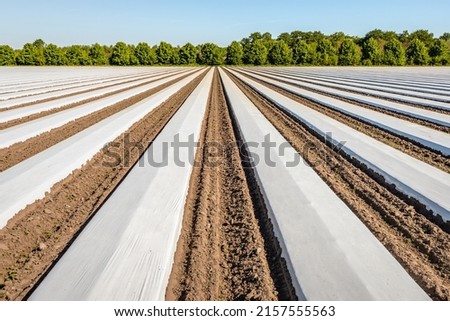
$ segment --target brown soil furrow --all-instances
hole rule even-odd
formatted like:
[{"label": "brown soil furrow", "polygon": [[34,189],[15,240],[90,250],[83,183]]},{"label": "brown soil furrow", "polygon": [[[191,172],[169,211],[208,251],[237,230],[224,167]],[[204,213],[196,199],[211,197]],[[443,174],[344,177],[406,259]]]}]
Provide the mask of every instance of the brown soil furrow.
[{"label": "brown soil furrow", "polygon": [[[379,96],[371,94],[365,93],[364,96],[370,97],[379,98],[384,100],[402,104],[417,108],[428,110],[448,115],[450,115],[450,111],[433,107],[427,106],[420,104],[416,104],[408,102],[387,97]],[[321,92],[322,91],[315,90],[298,85],[292,85],[297,86],[307,90],[313,91],[321,94],[328,95],[331,97],[336,98],[347,101],[347,99],[340,97],[336,97],[333,95]],[[359,92],[348,89],[334,88],[329,85],[323,85],[323,86],[344,91],[345,92],[353,93],[358,94],[362,94]],[[315,84],[309,81],[302,79],[293,78],[289,76],[285,78],[296,80],[299,80],[308,83]],[[392,112],[395,115],[399,115],[398,113]],[[440,102],[441,101],[436,101],[432,99],[429,99],[436,102]],[[348,101],[352,103],[356,103],[350,100]],[[425,123],[429,123],[428,122],[421,120]],[[375,110],[380,111],[376,107]],[[411,117],[413,120],[417,118]],[[407,114],[403,116],[408,117]],[[370,108],[374,108],[374,107],[370,106]],[[267,76],[271,79],[272,77]],[[448,128],[443,126],[441,127]],[[279,79],[275,79],[279,81]],[[366,104],[362,104],[363,106]]]},{"label": "brown soil furrow", "polygon": [[[145,150],[145,148],[134,148],[128,153],[129,157],[115,166],[110,166],[112,152],[121,155],[124,148],[124,135],[120,135],[112,144],[100,151],[81,168],[74,171],[68,177],[54,185],[44,198],[35,202],[16,214],[0,232],[0,300],[18,300],[23,299],[36,283],[41,279],[67,248],[107,197],[123,179]],[[135,124],[125,133],[136,146],[148,147],[154,139],[179,108],[189,95],[205,76],[206,71],[199,76]]]},{"label": "brown soil furrow", "polygon": [[[73,103],[69,104],[63,106],[40,112],[16,119],[11,120],[6,122],[0,123],[0,130],[1,130],[25,123],[30,121],[50,115],[59,112],[79,106],[104,98],[130,90],[149,84],[153,82],[167,78],[174,75],[169,75],[156,80],[150,80],[144,83],[135,85],[127,88],[121,89],[98,96],[96,96]],[[96,88],[86,92],[94,91],[102,88]],[[16,108],[22,108],[21,106]],[[109,85],[105,87],[110,87]],[[9,109],[5,109],[4,111]]]},{"label": "brown soil furrow", "polygon": [[[340,100],[361,107],[369,109],[388,115],[407,121],[411,122],[440,131],[447,133],[450,133],[450,127],[445,126],[434,123],[433,122],[417,118],[411,115],[407,115],[397,112],[376,107],[369,104],[342,97],[338,95],[305,87],[300,85],[290,83],[288,79],[284,80],[275,79],[278,81],[310,91],[325,96]],[[266,77],[276,80],[272,77],[268,76]],[[353,92],[352,93],[360,94],[361,93]],[[348,90],[344,90],[342,91],[349,92]],[[299,97],[298,95],[295,96]]]},{"label": "brown soil furrow", "polygon": [[62,126],[58,127],[34,137],[30,138],[25,141],[16,143],[6,148],[0,148],[0,173],[26,159],[31,157],[44,150],[62,141],[116,113],[121,111],[158,92],[176,83],[189,75],[186,75],[129,98],[118,102],[112,105],[72,121]]},{"label": "brown soil furrow", "polygon": [[[12,98],[6,99],[5,101],[14,99],[27,97],[36,96],[40,94],[45,94],[53,92],[57,92],[62,91],[69,88],[56,88],[56,87],[65,85],[63,84],[58,84],[56,85],[51,85],[40,87],[34,87],[33,90],[42,89],[50,89],[47,91],[42,93],[26,94]],[[135,75],[122,77],[106,78],[97,82],[97,84],[103,84],[115,81],[116,80],[130,80],[136,80],[142,79],[153,76],[150,72],[149,74],[142,75],[144,74],[137,75],[138,77],[137,79]],[[79,88],[85,86],[87,82],[94,80],[88,80],[86,81],[78,81],[69,84],[76,85],[69,89]],[[13,91],[7,92],[3,92],[0,94],[7,94],[15,92],[16,93],[21,92],[25,92],[30,89],[26,89],[24,90]],[[113,84],[116,85],[118,84]]]},{"label": "brown soil furrow", "polygon": [[225,100],[222,87],[216,69],[205,117],[203,121],[200,147],[197,152],[195,164],[191,178],[188,197],[185,207],[182,233],[179,240],[174,265],[166,295],[168,300],[276,300],[278,296],[271,274],[265,251],[264,241],[259,228],[248,185],[234,134],[229,112]]},{"label": "brown soil furrow", "polygon": [[399,198],[384,184],[381,177],[375,178],[376,175],[355,160],[334,148],[307,126],[281,110],[265,99],[243,82],[234,76],[229,74],[241,89],[319,175],[350,208],[402,265],[406,270],[433,299],[440,300],[450,300],[450,235],[428,220],[421,212],[422,208],[419,204],[411,204],[411,200]]},{"label": "brown soil furrow", "polygon": [[[107,85],[90,89],[83,90],[73,93],[66,94],[58,96],[47,98],[25,103],[19,104],[6,108],[2,109],[0,112],[3,112],[11,110],[25,107],[34,105],[39,103],[43,103],[73,96],[87,93],[102,89],[104,89],[124,84],[131,82],[129,80],[118,83]],[[129,88],[133,88],[144,85],[145,84],[140,84]],[[147,83],[155,81],[151,80]],[[150,76],[147,78],[151,78]]]},{"label": "brown soil furrow", "polygon": [[320,112],[350,127],[366,134],[413,157],[442,170],[450,174],[450,157],[444,156],[440,152],[432,150],[411,139],[392,133],[387,130],[353,116],[347,115],[341,112],[322,105],[318,103],[299,96],[279,87],[269,83],[250,76],[253,80],[294,100],[310,108]]}]

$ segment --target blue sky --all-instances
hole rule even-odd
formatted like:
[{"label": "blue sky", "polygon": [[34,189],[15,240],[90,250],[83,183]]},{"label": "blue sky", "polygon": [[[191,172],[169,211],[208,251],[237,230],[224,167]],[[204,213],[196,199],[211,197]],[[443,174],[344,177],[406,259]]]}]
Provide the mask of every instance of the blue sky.
[{"label": "blue sky", "polygon": [[214,42],[224,47],[234,40],[239,40],[255,31],[270,32],[275,38],[282,32],[297,30],[309,31],[318,30],[328,34],[341,31],[347,34],[361,36],[375,28],[400,32],[406,30],[428,29],[437,35],[450,31],[450,0],[423,1],[411,0],[380,0],[376,1],[352,0],[258,0],[229,0],[219,1],[195,0],[191,1],[171,0],[73,0],[69,1],[57,0],[0,0],[0,44],[8,44],[18,49],[25,43],[41,38],[46,42],[60,45],[101,43],[106,44],[113,44],[118,41],[130,43],[147,42],[152,45],[164,40],[176,45],[181,45],[189,41],[195,44],[209,42]]}]

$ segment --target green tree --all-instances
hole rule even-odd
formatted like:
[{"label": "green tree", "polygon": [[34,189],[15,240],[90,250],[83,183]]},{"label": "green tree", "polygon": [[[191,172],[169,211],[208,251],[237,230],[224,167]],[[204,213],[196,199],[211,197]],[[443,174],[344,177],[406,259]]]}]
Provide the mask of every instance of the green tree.
[{"label": "green tree", "polygon": [[180,49],[182,49],[178,46],[173,48],[172,60],[172,64],[177,65],[181,64],[180,63],[180,55],[179,57]]},{"label": "green tree", "polygon": [[378,41],[371,37],[364,41],[362,47],[362,63],[365,65],[378,65],[382,63],[382,52],[379,45]]},{"label": "green tree", "polygon": [[291,34],[292,41],[297,40],[304,40],[309,44],[313,43],[317,43],[324,38],[325,38],[325,36],[322,32],[318,31],[307,32],[297,31],[292,31]]},{"label": "green tree", "polygon": [[0,45],[0,66],[13,65],[17,64],[16,63],[15,58],[15,53],[13,49],[10,46],[6,45]]},{"label": "green tree", "polygon": [[384,63],[387,65],[397,66],[401,66],[405,65],[406,61],[405,51],[400,41],[396,39],[392,39],[388,41],[387,41],[384,46]]},{"label": "green tree", "polygon": [[34,45],[30,43],[26,43],[23,47],[19,52],[16,58],[16,63],[19,65],[31,65],[40,66],[45,64],[45,59],[43,54],[43,50],[34,46]]},{"label": "green tree", "polygon": [[365,35],[364,39],[371,39],[369,38],[378,39],[384,39],[384,32],[382,30],[378,29],[375,29],[370,31]]},{"label": "green tree", "polygon": [[338,59],[337,53],[335,48],[332,44],[330,40],[326,38],[322,38],[317,44],[316,52],[317,54],[317,61],[319,65],[323,65],[327,66],[332,65],[337,65]]},{"label": "green tree", "polygon": [[[243,62],[247,64],[255,64],[255,57],[258,64],[265,64],[267,60],[267,56],[268,52],[274,43],[272,36],[269,32],[262,34],[259,32],[253,32],[249,37],[242,39],[241,43],[243,47],[244,54],[243,58]],[[262,44],[265,48],[265,50],[261,48]]]},{"label": "green tree", "polygon": [[290,33],[284,32],[285,33],[281,33],[278,37],[277,40],[282,40],[287,44],[289,45],[287,46],[292,46],[293,42],[293,40]]},{"label": "green tree", "polygon": [[397,37],[399,41],[403,43],[407,42],[410,36],[409,32],[406,30],[405,29],[402,33],[398,34],[398,37]]},{"label": "green tree", "polygon": [[256,40],[248,47],[247,51],[248,52],[244,51],[244,58],[245,56],[246,63],[251,64],[258,65],[262,65],[266,64],[267,60],[268,51],[262,40]]},{"label": "green tree", "polygon": [[319,60],[319,53],[317,52],[317,48],[318,44],[316,42],[312,42],[308,44],[308,48],[309,54],[308,52],[309,60],[309,64],[314,65],[320,65]]},{"label": "green tree", "polygon": [[356,45],[352,39],[346,38],[341,44],[339,50],[339,57],[338,59],[339,65],[355,65],[359,64],[361,57],[360,50],[358,46]]},{"label": "green tree", "polygon": [[290,32],[290,39],[291,43],[290,44],[291,46],[295,43],[301,40],[305,40],[304,37],[304,32],[296,30],[297,31],[294,31]]},{"label": "green tree", "polygon": [[311,63],[311,59],[310,50],[309,46],[305,40],[296,39],[293,43],[291,48],[292,54],[292,63],[299,65]]},{"label": "green tree", "polygon": [[78,65],[90,65],[91,63],[89,57],[89,48],[85,46],[75,45],[71,45],[67,50],[65,54],[68,64],[77,66]]},{"label": "green tree", "polygon": [[433,45],[434,41],[434,37],[433,33],[431,33],[427,30],[421,29],[411,33],[409,36],[409,41],[412,42],[416,39],[420,40],[427,48],[429,48]]},{"label": "green tree", "polygon": [[364,65],[374,65],[385,64],[389,65],[420,64],[447,65],[450,61],[450,33],[445,33],[436,40],[432,32],[423,29],[412,32],[404,31],[400,33],[375,29],[366,34],[364,38],[346,36],[343,32],[337,32],[327,36],[318,31],[306,32],[296,30],[289,33],[281,33],[275,41],[269,32],[254,32],[239,42],[234,41],[225,49],[211,43],[200,45],[196,47],[189,43],[175,47],[165,41],[152,48],[146,43],[140,43],[136,46],[119,42],[112,46],[103,46],[96,44],[89,46],[73,46],[61,48],[53,44],[47,45],[41,38],[26,44],[19,50],[14,50],[8,46],[0,46],[0,65],[18,64],[23,65],[61,65],[65,64],[80,65],[126,65],[179,64],[188,65],[196,62],[204,64],[222,64],[224,60],[228,64],[238,64],[242,63],[258,65],[269,63],[277,65],[281,64],[342,65],[354,65],[360,63]]},{"label": "green tree", "polygon": [[107,65],[108,63],[108,58],[105,47],[100,45],[101,44],[96,43],[89,48],[88,57],[92,65]]},{"label": "green tree", "polygon": [[431,63],[434,65],[446,65],[449,63],[450,57],[450,50],[449,45],[445,40],[441,39],[436,39],[429,51],[429,55],[431,59]]},{"label": "green tree", "polygon": [[251,52],[251,47],[253,42],[250,37],[245,37],[247,38],[243,38],[240,43],[241,43],[243,50],[243,57],[242,59],[244,64],[250,64],[250,58],[249,56]]},{"label": "green tree", "polygon": [[140,64],[138,59],[135,54],[136,46],[132,45],[128,45],[129,50],[130,54],[129,66],[130,65],[138,65]]},{"label": "green tree", "polygon": [[48,44],[44,49],[44,53],[45,63],[46,65],[50,65],[57,66],[66,65],[67,61],[63,50],[59,47],[54,44]]},{"label": "green tree", "polygon": [[408,64],[415,65],[424,65],[428,64],[429,60],[428,50],[424,43],[420,40],[418,38],[414,38],[408,47],[406,51],[406,55]]},{"label": "green tree", "polygon": [[158,62],[159,63],[164,65],[173,64],[174,60],[174,48],[170,44],[165,42],[161,42],[159,46],[156,49],[156,54]]},{"label": "green tree", "polygon": [[148,44],[144,42],[140,42],[134,49],[134,56],[136,57],[139,64],[145,66],[156,64],[157,60],[156,54]]},{"label": "green tree", "polygon": [[253,33],[249,36],[249,38],[251,43],[252,43],[258,40],[262,40],[262,34],[259,32],[255,32]]},{"label": "green tree", "polygon": [[274,41],[272,37],[272,34],[268,32],[265,32],[262,36],[261,40],[266,47],[268,51],[269,51],[274,44]]},{"label": "green tree", "polygon": [[271,64],[276,65],[286,65],[291,63],[292,59],[292,53],[288,45],[283,40],[279,40],[274,43],[270,50],[268,54],[268,59]]},{"label": "green tree", "polygon": [[335,48],[340,48],[341,44],[348,38],[343,32],[337,32],[335,33],[330,35],[328,38],[332,43]]},{"label": "green tree", "polygon": [[364,41],[370,39],[368,38],[373,38],[376,40],[380,40],[389,41],[393,39],[399,40],[398,39],[398,35],[393,31],[383,31],[379,29],[375,29],[371,31],[370,31],[365,35],[364,40]]},{"label": "green tree", "polygon": [[41,39],[36,39],[33,43],[33,47],[35,47],[35,53],[37,60],[36,59],[37,65],[43,65],[45,64],[44,49],[46,45],[44,41]]},{"label": "green tree", "polygon": [[131,54],[132,54],[128,45],[123,42],[117,42],[114,46],[112,50],[112,53],[110,59],[110,64],[113,65],[123,66],[130,65],[131,59]]},{"label": "green tree", "polygon": [[210,43],[206,43],[201,46],[199,51],[198,60],[199,64],[212,65],[219,65],[223,64],[224,58],[222,55],[222,50],[216,44]]},{"label": "green tree", "polygon": [[197,55],[197,50],[196,48],[193,44],[189,43],[184,44],[179,50],[179,63],[183,65],[191,65],[196,63]]},{"label": "green tree", "polygon": [[45,47],[45,42],[41,39],[36,39],[33,43],[33,45],[35,48],[42,49]]},{"label": "green tree", "polygon": [[227,48],[226,53],[226,63],[229,65],[238,65],[242,64],[242,61],[244,53],[242,45],[238,42],[237,41],[233,41]]}]

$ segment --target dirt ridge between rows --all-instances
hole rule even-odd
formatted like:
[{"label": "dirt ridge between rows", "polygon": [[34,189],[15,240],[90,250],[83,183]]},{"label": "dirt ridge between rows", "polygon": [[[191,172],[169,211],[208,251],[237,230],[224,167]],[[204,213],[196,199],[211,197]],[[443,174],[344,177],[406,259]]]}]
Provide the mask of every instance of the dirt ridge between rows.
[{"label": "dirt ridge between rows", "polygon": [[231,105],[226,95],[226,99],[236,139],[239,146],[239,151],[241,156],[243,167],[247,180],[257,220],[258,220],[261,232],[264,238],[264,243],[267,257],[270,263],[271,274],[278,292],[278,298],[283,301],[290,300],[298,300],[289,270],[285,259],[282,255],[282,249],[278,240],[274,232],[274,228],[270,217],[269,216],[267,206],[264,199],[263,193],[257,179],[251,155],[237,123],[236,116],[230,107]]},{"label": "dirt ridge between rows", "polygon": [[[72,83],[73,82],[66,82],[62,84],[46,86],[34,88],[30,90],[43,89],[50,89],[65,85],[66,84],[76,84],[78,85],[68,88],[61,88],[38,93],[19,96],[13,97],[1,101],[6,101],[21,98],[36,96],[42,94],[46,94],[60,91],[68,89],[80,88],[87,85],[85,84],[90,81],[96,81],[91,79],[92,80],[83,80]],[[128,75],[120,77],[103,78],[96,84],[103,84],[112,82],[118,80],[118,81],[128,79],[132,79],[136,78],[136,80],[143,79],[153,76],[150,72],[145,74],[136,75]],[[31,89],[27,89],[25,90],[14,91],[6,92],[1,92],[0,95],[14,93],[25,92]]]},{"label": "dirt ridge between rows", "polygon": [[245,74],[245,76],[299,103],[330,117],[350,127],[390,146],[408,155],[435,167],[445,172],[450,173],[450,157],[446,156],[441,153],[419,143],[406,137],[393,133],[388,130],[354,116],[349,115],[318,103],[309,99],[304,98],[280,87]]},{"label": "dirt ridge between rows", "polygon": [[[46,98],[42,99],[15,105],[5,108],[1,109],[0,112],[3,112],[30,106],[37,104],[48,102],[52,101],[82,94],[87,93],[94,91],[108,88],[125,84],[130,82],[128,79],[127,81],[123,81],[119,83],[106,85],[104,86],[88,89],[79,91],[74,93],[70,93],[58,96]],[[145,78],[151,78],[150,74],[149,76],[137,79],[137,81],[141,80]],[[140,85],[136,85],[136,87],[138,86],[142,86]]]},{"label": "dirt ridge between rows", "polygon": [[[337,88],[329,85],[322,84],[322,86],[350,93],[359,94],[364,96],[382,99],[384,100],[402,104],[412,107],[428,110],[443,114],[450,115],[450,111],[445,109],[427,106],[424,104],[414,104],[414,103],[396,99],[367,93],[363,94],[354,90]],[[292,85],[301,87],[301,88],[323,94],[329,95],[332,97],[340,99],[345,101],[347,99],[340,97],[334,96],[328,93],[323,92],[318,90],[307,88],[300,85],[292,84]],[[315,85],[318,85],[308,80],[298,79],[292,76],[285,77],[288,79],[301,81]],[[432,99],[429,99],[433,102],[446,103],[441,101]],[[427,99],[429,98],[416,97],[417,98]],[[403,96],[408,97],[406,94]],[[348,100],[351,101],[353,104],[353,100]],[[412,117],[410,118],[417,119]],[[398,113],[392,112],[396,114]],[[409,116],[403,115],[407,117]]]},{"label": "dirt ridge between rows", "polygon": [[[321,95],[329,97],[364,108],[368,109],[387,115],[416,124],[449,134],[450,132],[450,127],[448,126],[438,124],[432,121],[409,115],[396,111],[374,106],[369,103],[365,103],[354,99],[342,97],[341,96],[325,92],[325,91],[316,90],[308,88],[303,88],[306,90],[317,93]],[[409,105],[402,102],[397,102],[410,107],[419,108],[428,110],[436,112],[437,111],[442,111],[439,109],[431,109],[423,108],[417,105]],[[445,111],[440,114],[450,115],[450,112],[445,112]],[[301,87],[303,86],[291,84],[294,86]],[[349,117],[358,118],[354,116],[348,115]],[[360,93],[354,93],[358,94],[364,95]]]},{"label": "dirt ridge between rows", "polygon": [[[269,78],[312,92],[348,103],[384,114],[398,118],[406,121],[411,122],[439,131],[446,133],[450,133],[450,127],[442,125],[437,124],[430,120],[430,121],[419,118],[412,115],[407,115],[400,112],[395,111],[373,106],[369,103],[364,103],[360,101],[354,100],[350,98],[346,98],[338,95],[319,90],[313,89],[289,82],[289,80],[281,80],[273,78],[274,77],[266,76]],[[308,99],[308,98],[291,93],[304,99]],[[352,93],[359,94],[363,96],[363,94],[355,92],[351,92]],[[288,90],[282,88],[277,86],[279,88],[289,92]],[[350,117],[360,119],[354,116],[348,115]],[[341,91],[350,92],[346,90],[345,90]],[[413,107],[421,108],[417,106]]]},{"label": "dirt ridge between rows", "polygon": [[[130,152],[128,159],[123,158],[118,166],[104,166],[112,161],[108,156],[112,152],[122,154],[124,136],[120,135],[107,147],[99,152],[82,167],[74,171],[67,177],[54,185],[44,198],[36,201],[15,215],[0,232],[0,300],[20,300],[26,297],[33,288],[46,274],[79,233],[96,211],[123,179],[139,159],[144,151],[134,147]],[[205,71],[128,129],[124,134],[128,134],[130,141],[148,147],[163,128],[205,76],[208,71]]]},{"label": "dirt ridge between rows", "polygon": [[[15,126],[26,123],[33,120],[40,118],[76,107],[114,95],[143,86],[147,85],[156,81],[164,79],[172,76],[175,74],[171,74],[158,79],[151,79],[148,81],[141,84],[137,84],[127,88],[117,90],[98,96],[91,97],[86,99],[65,105],[47,110],[39,112],[26,116],[8,121],[0,123],[0,130],[6,129]],[[95,88],[88,91],[94,91],[98,90],[98,88]],[[22,108],[21,106],[17,108]],[[128,82],[124,82],[123,84]]]},{"label": "dirt ridge between rows", "polygon": [[337,151],[320,136],[307,126],[263,97],[242,81],[228,72],[230,77],[287,140],[318,174],[347,205],[389,251],[424,290],[435,300],[450,300],[450,235],[426,218],[420,211],[420,207],[409,204],[407,199],[403,199],[396,195],[378,180],[373,178],[354,160]]},{"label": "dirt ridge between rows", "polygon": [[[416,83],[414,87],[404,88],[395,88],[392,84],[388,84],[380,85],[382,84],[374,85],[379,87],[379,89],[369,88],[363,86],[372,85],[372,86],[375,84],[365,84],[357,83],[353,82],[352,87],[358,88],[363,90],[367,89],[372,90],[376,90],[387,93],[396,94],[403,96],[427,99],[423,97],[416,95],[411,96],[410,94],[404,93],[395,92],[395,90],[407,90],[416,92],[424,94],[438,95],[444,97],[449,97],[449,95],[440,93],[432,92],[428,91],[428,89],[421,87]],[[336,79],[320,80],[326,82],[332,85],[343,85],[342,83],[338,83]],[[435,102],[439,102],[446,103],[450,102],[450,97],[446,101],[440,100],[436,100],[433,98],[427,98]],[[353,80],[348,78],[343,81],[351,81]]]},{"label": "dirt ridge between rows", "polygon": [[217,70],[216,69],[204,119],[202,124],[201,143],[196,155],[196,162],[191,176],[188,196],[186,201],[182,232],[178,242],[173,268],[166,294],[167,300],[277,300],[284,290],[277,286],[272,277],[271,267],[273,259],[266,255],[266,240],[261,233],[253,201],[240,156],[230,116]]},{"label": "dirt ridge between rows", "polygon": [[155,94],[191,75],[192,73],[185,75],[136,95],[113,104],[94,112],[71,121],[61,126],[33,137],[21,142],[18,142],[6,148],[0,148],[0,172],[4,171],[26,159],[27,159],[62,141],[99,122],[119,112],[128,108],[142,100]]}]

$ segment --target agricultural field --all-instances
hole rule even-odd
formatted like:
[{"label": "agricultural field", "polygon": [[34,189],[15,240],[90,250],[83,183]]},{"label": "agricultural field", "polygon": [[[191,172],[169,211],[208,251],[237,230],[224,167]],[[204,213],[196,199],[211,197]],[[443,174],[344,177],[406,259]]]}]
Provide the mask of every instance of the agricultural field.
[{"label": "agricultural field", "polygon": [[0,68],[0,300],[422,300],[450,300],[450,72],[444,67],[15,67]]}]

